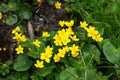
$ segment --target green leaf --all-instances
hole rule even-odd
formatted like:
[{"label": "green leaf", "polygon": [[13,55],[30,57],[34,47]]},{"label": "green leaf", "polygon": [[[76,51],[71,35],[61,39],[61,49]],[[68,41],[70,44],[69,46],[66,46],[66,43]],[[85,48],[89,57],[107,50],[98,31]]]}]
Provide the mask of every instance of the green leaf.
[{"label": "green leaf", "polygon": [[85,30],[80,29],[82,30],[76,32],[76,34],[80,40],[85,40],[86,38],[86,34]]},{"label": "green leaf", "polygon": [[75,68],[71,67],[68,67],[60,73],[60,80],[77,80],[78,79],[77,70]]},{"label": "green leaf", "polygon": [[33,64],[31,60],[28,60],[28,57],[25,55],[19,55],[16,60],[13,67],[16,71],[24,71],[28,70],[31,66]]},{"label": "green leaf", "polygon": [[5,24],[11,25],[15,24],[16,22],[17,24],[18,18],[16,15],[12,15],[7,17],[5,22],[7,23]]},{"label": "green leaf", "polygon": [[29,10],[25,10],[27,9],[23,10],[25,9],[21,10],[20,9],[19,13],[18,13],[20,18],[23,19],[30,19],[32,15],[31,11]]},{"label": "green leaf", "polygon": [[55,1],[56,0],[48,0],[48,2],[50,5],[54,5]]},{"label": "green leaf", "polygon": [[44,77],[51,73],[52,71],[55,67],[53,64],[52,66],[41,68],[43,69],[37,69],[35,72],[35,74],[41,77]]},{"label": "green leaf", "polygon": [[94,30],[97,30],[102,36],[104,33],[104,26],[102,22],[98,22],[97,21],[93,22],[93,23],[96,29]]},{"label": "green leaf", "polygon": [[88,76],[87,74],[87,80],[96,80],[97,78],[96,74],[94,70],[95,69],[89,69],[87,72]]},{"label": "green leaf", "polygon": [[7,5],[3,3],[0,5],[0,11],[3,12],[7,12],[9,9]]},{"label": "green leaf", "polygon": [[[91,45],[88,44],[84,46],[82,50],[84,52],[85,52],[84,56],[87,55],[88,52],[88,56],[90,60],[91,56],[89,55],[92,54],[94,55],[94,60],[98,62],[99,64],[100,62],[100,52],[98,48],[94,45],[91,44]],[[90,54],[89,54],[89,53],[90,53]]]},{"label": "green leaf", "polygon": [[76,3],[71,6],[71,7],[74,11],[79,12],[80,12],[80,7],[81,9],[80,4],[81,3]]},{"label": "green leaf", "polygon": [[117,48],[117,49],[112,45],[110,41],[106,41],[108,42],[105,42],[103,46],[103,50],[104,54],[108,61],[109,61],[114,64],[114,63],[118,63],[120,59],[120,48]]},{"label": "green leaf", "polygon": [[77,0],[63,0],[66,2],[75,2]]},{"label": "green leaf", "polygon": [[40,57],[40,53],[44,52],[45,48],[45,44],[42,42],[41,41],[40,47],[38,47],[34,46],[34,45],[30,47],[31,49],[27,54],[27,55],[32,57],[35,58],[39,58]]},{"label": "green leaf", "polygon": [[70,8],[67,7],[64,9],[67,13],[71,13],[73,10]]},{"label": "green leaf", "polygon": [[30,78],[33,80],[39,80],[38,76],[31,76]]},{"label": "green leaf", "polygon": [[13,3],[9,2],[11,3],[8,3],[8,7],[10,11],[17,11],[19,9],[19,5],[15,2]]}]

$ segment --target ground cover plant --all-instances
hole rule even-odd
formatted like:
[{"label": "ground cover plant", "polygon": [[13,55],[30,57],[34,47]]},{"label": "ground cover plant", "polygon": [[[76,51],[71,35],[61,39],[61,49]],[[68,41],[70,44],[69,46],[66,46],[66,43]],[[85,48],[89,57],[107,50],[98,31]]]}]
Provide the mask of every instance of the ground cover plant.
[{"label": "ground cover plant", "polygon": [[119,43],[120,45],[120,8],[119,10],[120,0],[2,0],[0,3],[0,61],[0,80],[69,80],[119,80],[120,78],[120,48]]}]

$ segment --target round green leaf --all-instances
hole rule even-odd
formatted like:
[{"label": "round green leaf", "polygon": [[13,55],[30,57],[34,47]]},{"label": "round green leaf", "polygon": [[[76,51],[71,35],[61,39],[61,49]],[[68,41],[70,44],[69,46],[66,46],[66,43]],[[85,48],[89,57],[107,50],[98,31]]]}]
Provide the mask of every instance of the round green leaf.
[{"label": "round green leaf", "polygon": [[109,61],[114,64],[114,63],[118,63],[120,59],[120,49],[118,47],[117,49],[112,45],[110,41],[106,42],[105,43],[103,46],[103,50],[104,54],[108,61]]},{"label": "round green leaf", "polygon": [[10,15],[12,16],[8,16],[8,18],[6,18],[5,22],[7,23],[5,24],[11,25],[15,24],[18,20],[18,17],[15,15]]},{"label": "round green leaf", "polygon": [[20,18],[23,19],[30,19],[32,15],[32,13],[28,10],[20,10],[22,11],[18,11],[20,12],[18,13]]},{"label": "round green leaf", "polygon": [[19,55],[16,60],[13,67],[16,71],[24,71],[28,70],[31,66],[32,65],[32,61],[27,59],[29,58],[25,55]]},{"label": "round green leaf", "polygon": [[8,6],[4,3],[3,2],[0,6],[0,11],[5,12],[7,12],[9,10]]}]

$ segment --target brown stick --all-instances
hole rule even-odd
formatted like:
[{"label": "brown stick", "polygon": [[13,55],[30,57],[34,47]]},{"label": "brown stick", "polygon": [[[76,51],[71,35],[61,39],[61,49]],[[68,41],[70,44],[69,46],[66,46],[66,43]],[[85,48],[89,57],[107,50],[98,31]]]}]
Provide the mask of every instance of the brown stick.
[{"label": "brown stick", "polygon": [[29,37],[30,39],[34,39],[35,38],[34,31],[34,30],[30,21],[28,21],[27,28],[28,26],[28,31]]}]

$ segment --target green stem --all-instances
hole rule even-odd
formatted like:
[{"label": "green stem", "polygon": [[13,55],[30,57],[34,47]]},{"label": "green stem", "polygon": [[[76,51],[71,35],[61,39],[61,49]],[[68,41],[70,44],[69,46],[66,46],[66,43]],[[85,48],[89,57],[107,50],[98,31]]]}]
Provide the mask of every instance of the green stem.
[{"label": "green stem", "polygon": [[77,79],[75,75],[72,74],[66,70],[65,71],[75,78]]},{"label": "green stem", "polygon": [[87,67],[84,60],[81,50],[80,49],[80,53],[82,60],[85,70],[85,76],[84,80],[87,80]]},{"label": "green stem", "polygon": [[89,66],[92,61],[93,57],[94,59],[94,54],[92,54],[92,55],[89,62],[87,66]]}]

